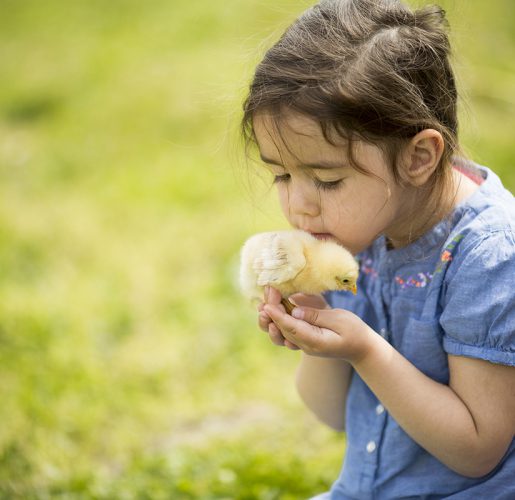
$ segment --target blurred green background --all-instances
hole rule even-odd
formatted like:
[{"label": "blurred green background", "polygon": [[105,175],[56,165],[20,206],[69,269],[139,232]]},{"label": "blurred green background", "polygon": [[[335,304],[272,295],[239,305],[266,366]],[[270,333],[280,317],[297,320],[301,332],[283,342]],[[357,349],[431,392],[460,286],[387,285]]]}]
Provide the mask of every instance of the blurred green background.
[{"label": "blurred green background", "polygon": [[[311,3],[288,0],[109,0],[0,0],[0,498],[301,499],[328,488],[339,472],[345,438],[323,427],[304,409],[294,391],[293,380],[299,353],[274,347],[256,327],[254,310],[240,298],[236,285],[239,247],[251,233],[286,226],[267,187],[247,175],[237,129],[243,97],[255,63],[288,23]],[[493,168],[512,191],[515,187],[515,2],[508,0],[442,2],[449,14],[456,51],[455,65],[462,94],[461,121],[463,145],[472,158]]]}]

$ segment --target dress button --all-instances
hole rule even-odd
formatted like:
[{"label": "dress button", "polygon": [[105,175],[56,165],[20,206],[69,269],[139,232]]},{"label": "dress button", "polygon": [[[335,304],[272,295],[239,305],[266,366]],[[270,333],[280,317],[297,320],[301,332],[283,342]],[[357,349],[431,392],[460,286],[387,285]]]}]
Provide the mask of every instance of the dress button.
[{"label": "dress button", "polygon": [[374,452],[376,448],[376,443],[373,441],[371,441],[367,444],[366,449],[368,453],[370,453]]},{"label": "dress button", "polygon": [[385,409],[383,405],[380,404],[376,406],[375,411],[377,415],[382,415],[380,414],[384,413]]},{"label": "dress button", "polygon": [[381,328],[379,332],[382,337],[385,337],[386,333],[386,329],[385,328]]}]

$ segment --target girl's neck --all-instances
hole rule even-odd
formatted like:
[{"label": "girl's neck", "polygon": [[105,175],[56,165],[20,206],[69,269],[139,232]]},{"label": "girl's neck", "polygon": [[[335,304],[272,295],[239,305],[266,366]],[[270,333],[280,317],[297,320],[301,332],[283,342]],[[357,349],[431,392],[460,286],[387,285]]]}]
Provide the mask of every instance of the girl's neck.
[{"label": "girl's neck", "polygon": [[[424,219],[414,220],[412,216],[401,222],[393,232],[387,232],[386,237],[387,245],[388,249],[401,248],[414,242],[439,222],[449,215],[456,207],[470,196],[477,190],[479,186],[464,174],[453,168],[452,175],[448,188],[444,190],[440,199],[435,208],[429,216]],[[418,207],[425,206],[427,201],[427,197],[421,195],[419,190],[415,190],[411,193],[409,205],[413,207]]]}]

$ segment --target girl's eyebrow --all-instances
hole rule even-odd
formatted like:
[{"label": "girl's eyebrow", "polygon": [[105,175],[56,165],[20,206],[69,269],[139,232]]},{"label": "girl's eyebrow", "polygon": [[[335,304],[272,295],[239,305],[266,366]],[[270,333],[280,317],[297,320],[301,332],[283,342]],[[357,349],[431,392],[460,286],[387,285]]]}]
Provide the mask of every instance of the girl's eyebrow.
[{"label": "girl's eyebrow", "polygon": [[[332,169],[337,168],[341,168],[345,166],[344,164],[336,161],[321,160],[313,163],[303,163],[298,166],[305,168],[319,169],[322,168]],[[283,165],[277,161],[263,156],[261,153],[260,155],[261,160],[266,163],[283,167]]]}]

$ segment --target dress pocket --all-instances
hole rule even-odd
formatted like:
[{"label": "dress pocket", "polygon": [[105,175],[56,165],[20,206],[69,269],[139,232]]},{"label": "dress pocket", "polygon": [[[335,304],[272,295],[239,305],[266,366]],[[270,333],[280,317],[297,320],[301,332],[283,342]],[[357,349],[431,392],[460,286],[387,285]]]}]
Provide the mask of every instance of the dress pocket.
[{"label": "dress pocket", "polygon": [[443,350],[443,331],[437,320],[433,321],[426,321],[413,318],[409,318],[406,324],[399,347],[399,351],[411,362],[424,373],[437,381],[446,383],[449,378],[447,353]]}]

